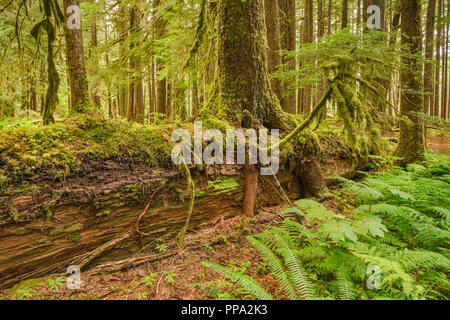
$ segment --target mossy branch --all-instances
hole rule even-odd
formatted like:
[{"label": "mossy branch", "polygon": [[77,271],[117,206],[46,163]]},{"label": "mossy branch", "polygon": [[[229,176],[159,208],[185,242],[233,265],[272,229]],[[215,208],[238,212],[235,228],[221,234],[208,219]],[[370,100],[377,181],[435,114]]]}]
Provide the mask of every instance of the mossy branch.
[{"label": "mossy branch", "polygon": [[317,116],[322,114],[322,108],[324,108],[327,102],[330,98],[332,88],[331,84],[325,92],[321,99],[313,109],[307,118],[290,133],[276,144],[268,147],[265,149],[269,152],[274,148],[279,147],[279,148],[283,146],[309,126]]}]

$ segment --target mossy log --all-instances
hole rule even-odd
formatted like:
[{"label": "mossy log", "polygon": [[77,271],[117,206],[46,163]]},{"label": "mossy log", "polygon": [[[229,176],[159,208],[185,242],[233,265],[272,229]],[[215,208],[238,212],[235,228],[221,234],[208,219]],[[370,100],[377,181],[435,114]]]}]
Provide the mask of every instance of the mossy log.
[{"label": "mossy log", "polygon": [[[59,182],[50,177],[41,176],[30,178],[27,189],[10,188],[0,196],[0,288],[7,288],[22,280],[44,276],[56,272],[63,272],[72,264],[83,266],[82,271],[100,262],[115,261],[131,257],[156,239],[173,240],[184,226],[190,198],[185,179],[178,170],[156,169],[136,166],[132,167],[117,163],[113,165],[109,162],[102,165],[98,163],[89,170],[63,182]],[[225,165],[199,169],[194,167],[190,168],[196,188],[196,200],[187,232],[194,232],[211,226],[221,218],[230,218],[241,214],[243,202],[243,187],[242,166]],[[274,177],[269,176],[261,179],[257,199],[258,206],[274,206],[283,202],[275,181],[266,182]],[[337,159],[320,162],[326,176],[343,175],[358,169],[357,164],[349,160]],[[291,199],[303,197],[301,183],[287,170],[277,173],[277,179]],[[145,233],[145,238],[136,233],[136,221],[150,201],[148,211],[139,223],[139,229]]]}]

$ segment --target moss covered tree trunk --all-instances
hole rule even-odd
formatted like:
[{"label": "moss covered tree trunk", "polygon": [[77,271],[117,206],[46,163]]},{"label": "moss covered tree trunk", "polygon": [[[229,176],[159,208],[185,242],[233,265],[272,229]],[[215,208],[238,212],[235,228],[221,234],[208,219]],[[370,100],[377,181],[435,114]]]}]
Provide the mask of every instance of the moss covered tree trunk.
[{"label": "moss covered tree trunk", "polygon": [[[87,111],[89,104],[89,94],[86,69],[85,63],[84,48],[82,35],[81,16],[80,19],[80,27],[69,28],[67,23],[63,24],[65,25],[66,53],[70,85],[71,97],[71,112],[78,113],[82,113]],[[64,10],[66,21],[70,19],[74,11],[68,10],[69,6],[77,6],[79,9],[80,1],[78,0],[64,0]]]},{"label": "moss covered tree trunk", "polygon": [[[245,128],[255,128],[261,125],[271,128],[283,128],[286,124],[285,117],[278,100],[270,86],[268,67],[266,29],[265,21],[264,0],[220,0],[218,7],[219,26],[218,43],[218,100],[220,110],[225,113],[225,117]],[[245,164],[243,174],[245,183],[244,190],[243,215],[253,216],[258,187],[258,172],[255,165]]]},{"label": "moss covered tree trunk", "polygon": [[[60,81],[60,78],[56,68],[56,65],[54,61],[54,54],[55,54],[53,45],[56,39],[56,30],[54,25],[51,20],[52,13],[51,4],[51,0],[43,0],[43,6],[44,12],[46,19],[45,29],[47,34],[47,65],[48,85],[47,90],[45,96],[44,104],[42,105],[41,112],[43,120],[43,125],[47,125],[54,122],[54,116],[53,114],[57,104],[58,100],[58,93]],[[57,16],[54,17],[57,19]]]},{"label": "moss covered tree trunk", "polygon": [[281,129],[285,126],[284,115],[277,99],[270,86],[268,67],[266,31],[264,12],[264,0],[250,0],[246,1],[236,0],[220,0],[218,8],[219,25],[218,44],[218,86],[220,110],[225,113],[226,117],[241,124],[243,119],[242,115],[246,114],[251,116],[254,125],[244,120],[243,127],[249,128],[259,123],[269,128]]},{"label": "moss covered tree trunk", "polygon": [[402,119],[400,121],[400,137],[398,146],[395,153],[397,156],[402,157],[400,164],[412,163],[422,159],[425,149],[424,130],[424,126],[422,117],[415,113],[423,111],[423,98],[422,65],[421,61],[417,56],[421,56],[422,48],[421,15],[421,6],[419,0],[401,0],[401,28],[402,34],[401,39],[402,45],[407,46],[408,54],[402,57],[402,62],[405,67],[401,70],[401,100],[400,111]]}]

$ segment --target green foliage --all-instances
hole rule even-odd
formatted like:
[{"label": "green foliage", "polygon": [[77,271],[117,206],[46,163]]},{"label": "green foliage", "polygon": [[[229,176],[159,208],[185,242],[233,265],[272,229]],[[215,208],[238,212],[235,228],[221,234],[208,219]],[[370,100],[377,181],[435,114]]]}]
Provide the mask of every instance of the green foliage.
[{"label": "green foliage", "polygon": [[[295,207],[283,210],[283,214],[293,214],[294,218],[286,218],[280,226],[247,238],[259,254],[284,293],[274,298],[305,299],[316,298],[351,299],[448,299],[450,284],[447,278],[450,268],[448,218],[450,189],[447,183],[438,178],[448,173],[448,157],[430,156],[430,162],[417,166],[408,166],[407,170],[396,168],[368,176],[359,182],[342,179],[343,186],[336,197],[357,205],[355,209],[337,214],[314,200],[304,199],[295,202]],[[242,272],[206,262],[203,264],[240,286],[245,293],[257,298],[265,297],[269,294],[252,278]],[[377,266],[380,270],[380,288],[372,290],[366,286],[368,266]]]},{"label": "green foliage", "polygon": [[146,287],[151,287],[158,277],[158,274],[152,272],[151,271],[149,276],[145,276],[141,281]]},{"label": "green foliage", "polygon": [[47,288],[51,291],[59,291],[61,287],[65,284],[66,279],[63,277],[58,277],[54,279],[48,279],[46,283]]}]

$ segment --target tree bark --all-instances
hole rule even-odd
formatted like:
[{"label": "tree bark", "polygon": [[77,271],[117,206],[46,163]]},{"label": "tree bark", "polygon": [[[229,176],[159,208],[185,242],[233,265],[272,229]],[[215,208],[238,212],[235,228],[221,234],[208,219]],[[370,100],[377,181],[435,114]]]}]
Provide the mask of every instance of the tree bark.
[{"label": "tree bark", "polygon": [[348,0],[343,0],[342,3],[342,20],[341,29],[343,29],[347,27],[348,25]]},{"label": "tree bark", "polygon": [[425,47],[425,53],[424,74],[424,113],[432,114],[433,106],[433,96],[432,94],[433,88],[432,61],[433,55],[433,44],[435,28],[435,22],[436,0],[429,0],[428,2],[426,22]]},{"label": "tree bark", "polygon": [[[161,73],[165,71],[164,61],[159,57],[156,61],[156,67],[158,78],[156,82],[157,100],[156,102],[157,106],[156,111],[159,113],[165,114],[168,112],[167,99],[167,82],[165,77],[161,77]],[[162,39],[165,33],[166,26],[166,22],[158,11],[155,18],[155,39],[159,40]],[[161,0],[154,0],[153,2],[154,10],[156,7],[158,10],[161,3]]]},{"label": "tree bark", "polygon": [[442,29],[440,23],[442,15],[443,0],[438,0],[438,11],[437,15],[438,19],[436,46],[436,54],[435,58],[436,62],[435,72],[434,87],[434,109],[433,116],[440,116],[440,94],[439,90],[440,86],[440,71],[441,71],[440,67],[441,61],[440,62],[441,43]]},{"label": "tree bark", "polygon": [[[303,43],[312,43],[314,39],[313,38],[313,18],[314,14],[313,5],[313,0],[304,0],[305,9],[304,20],[304,34]],[[306,116],[310,113],[311,109],[311,86],[306,86],[303,90],[302,99],[301,104],[302,104],[301,108],[303,112],[304,116]]]},{"label": "tree bark", "polygon": [[[281,49],[290,51],[294,51],[296,48],[296,29],[295,6],[295,0],[278,0],[280,12],[280,23],[281,45]],[[283,99],[281,100],[281,104],[284,110],[290,113],[294,114],[297,112],[296,99],[295,91],[290,94],[286,94],[289,90],[289,84],[286,83],[284,86],[284,90]],[[295,58],[282,58],[283,63],[288,65],[286,72],[287,71],[292,71],[296,69],[296,63]]]},{"label": "tree bark", "polygon": [[[67,58],[68,72],[70,81],[71,97],[71,111],[75,113],[83,113],[88,111],[90,102],[89,99],[89,93],[85,61],[83,40],[82,35],[82,27],[69,29],[66,22],[65,25],[66,53]],[[64,11],[66,20],[67,22],[71,15],[70,11],[67,10],[69,6],[79,6],[79,0],[64,0]],[[81,23],[81,17],[80,19],[80,25]]]},{"label": "tree bark", "polygon": [[402,63],[405,67],[401,70],[401,80],[402,92],[400,114],[406,119],[400,121],[400,138],[395,154],[403,159],[398,162],[403,165],[421,160],[425,151],[424,127],[422,117],[414,113],[423,111],[423,95],[422,68],[421,61],[416,57],[422,53],[421,8],[420,2],[416,0],[401,0],[401,29],[402,33],[401,40],[403,45],[408,47],[407,52],[409,56],[402,57]]},{"label": "tree bark", "polygon": [[[442,38],[444,40],[443,44],[442,65],[442,87],[441,92],[442,90],[441,98],[442,96],[441,109],[441,118],[446,119],[447,117],[447,99],[448,71],[448,52],[449,28],[449,24],[446,24],[443,29],[443,33]],[[445,13],[445,5],[443,5],[443,13],[444,17],[448,17],[450,8],[447,7],[447,13]]]}]

